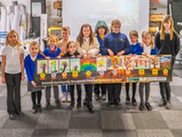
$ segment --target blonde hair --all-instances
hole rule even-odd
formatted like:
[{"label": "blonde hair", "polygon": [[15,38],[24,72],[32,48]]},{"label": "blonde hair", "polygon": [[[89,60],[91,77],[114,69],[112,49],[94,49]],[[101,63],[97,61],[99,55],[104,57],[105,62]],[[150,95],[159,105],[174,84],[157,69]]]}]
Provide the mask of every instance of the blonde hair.
[{"label": "blonde hair", "polygon": [[66,26],[65,25],[62,29],[62,31],[68,31],[70,34],[70,27]]},{"label": "blonde hair", "polygon": [[85,25],[82,25],[78,36],[76,40],[80,45],[81,48],[84,41],[83,30],[83,28],[88,27],[89,27],[90,31],[90,34],[89,39],[90,37],[89,42],[90,46],[93,42],[94,44],[94,39],[95,35],[92,30],[91,25],[87,24],[83,24]]},{"label": "blonde hair", "polygon": [[[142,37],[143,39],[146,35],[150,35],[151,37],[151,42],[150,43],[151,49],[154,49],[155,46],[153,37],[151,32],[147,31],[143,31],[142,33]],[[142,39],[141,46],[144,47],[144,43]]]},{"label": "blonde hair", "polygon": [[175,31],[174,27],[174,23],[172,17],[169,15],[165,15],[162,20],[161,24],[160,37],[161,40],[164,40],[165,36],[165,29],[163,23],[170,22],[171,22],[170,31],[170,40],[174,39],[173,38],[173,31],[177,36],[179,39],[179,36],[177,32]]},{"label": "blonde hair", "polygon": [[110,28],[112,32],[112,27],[115,25],[120,25],[121,27],[121,22],[117,19],[113,20],[111,23],[111,27]]},{"label": "blonde hair", "polygon": [[57,44],[56,45],[58,44],[59,40],[57,36],[53,35],[49,36],[49,37],[47,41],[47,45],[48,45],[51,39],[54,38],[56,40]]},{"label": "blonde hair", "polygon": [[17,39],[17,43],[16,43],[18,51],[19,56],[20,54],[20,46],[22,46],[21,42],[19,41],[19,37],[18,33],[14,30],[11,30],[7,33],[5,45],[6,47],[9,43],[8,39],[9,35],[14,33],[15,35],[16,33]]}]

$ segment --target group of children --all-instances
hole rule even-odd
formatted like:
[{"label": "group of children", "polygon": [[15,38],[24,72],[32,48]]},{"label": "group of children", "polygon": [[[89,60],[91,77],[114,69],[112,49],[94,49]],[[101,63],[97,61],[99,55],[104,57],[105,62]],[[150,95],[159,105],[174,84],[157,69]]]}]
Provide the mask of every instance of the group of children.
[{"label": "group of children", "polygon": [[[70,31],[70,27],[64,27],[61,34],[63,39],[60,41],[55,35],[51,35],[48,40],[46,49],[41,53],[39,45],[37,42],[31,42],[29,50],[31,53],[24,58],[24,53],[16,31],[12,30],[7,34],[6,41],[6,45],[2,52],[2,83],[6,83],[7,87],[7,100],[9,117],[12,121],[18,116],[22,117],[23,115],[20,102],[20,84],[21,80],[24,80],[24,66],[25,66],[28,82],[28,91],[31,91],[32,103],[33,103],[32,112],[35,113],[42,111],[41,102],[41,97],[42,95],[40,87],[36,87],[36,83],[34,82],[35,64],[36,59],[43,58],[49,59],[52,58],[61,58],[65,57],[78,58],[83,57],[84,59],[88,59],[92,57],[99,57],[103,55],[116,56],[128,55],[130,56],[141,55],[172,54],[172,69],[174,64],[175,58],[179,50],[179,37],[173,27],[173,21],[170,15],[166,15],[163,20],[161,26],[161,31],[156,34],[155,43],[152,34],[148,31],[144,31],[142,34],[142,43],[138,42],[139,34],[134,30],[130,32],[130,42],[126,35],[120,32],[121,28],[121,22],[116,19],[111,22],[111,30],[110,34],[106,23],[103,21],[98,21],[95,28],[95,35],[89,23],[82,25],[78,36],[75,42],[69,40]],[[106,89],[108,89],[108,103],[109,107],[121,107],[120,96],[122,85],[122,83],[111,83],[109,84],[95,84],[94,87],[95,99],[97,100],[101,99],[106,101]],[[142,110],[146,108],[148,110],[152,110],[152,107],[149,102],[150,88],[150,82],[139,83],[139,90],[140,100],[139,109]],[[171,107],[170,96],[171,89],[170,88],[169,82],[160,82],[160,91],[162,99],[158,106],[165,106],[168,110]],[[73,108],[75,104],[74,93],[74,85],[61,86],[63,94],[62,101],[65,102],[71,102],[69,107]],[[84,84],[86,95],[83,104],[88,108],[89,112],[94,113],[94,108],[92,102],[92,84]],[[130,104],[131,101],[134,106],[138,105],[135,98],[137,83],[132,83],[132,99],[130,100],[129,91],[129,83],[125,83],[126,93],[126,104]],[[51,86],[46,86],[45,92],[46,94],[46,108],[47,110],[51,109],[50,99],[51,95]],[[81,85],[77,84],[77,108],[81,108],[81,98],[82,94]],[[53,86],[55,102],[58,109],[60,106],[58,86]],[[143,91],[145,85],[145,102],[143,98]],[[100,95],[100,89],[101,91],[101,98]]]}]

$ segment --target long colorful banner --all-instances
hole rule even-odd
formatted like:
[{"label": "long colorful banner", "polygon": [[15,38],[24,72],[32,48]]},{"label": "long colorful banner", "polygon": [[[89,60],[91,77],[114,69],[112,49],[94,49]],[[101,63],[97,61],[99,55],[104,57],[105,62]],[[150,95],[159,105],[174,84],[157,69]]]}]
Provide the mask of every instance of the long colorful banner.
[{"label": "long colorful banner", "polygon": [[110,83],[133,82],[149,82],[168,81],[172,81],[171,60],[171,55],[154,55],[152,56],[122,56],[120,57],[116,56],[112,57],[106,56],[99,57],[86,60],[82,58],[72,58],[50,59],[51,60],[41,59],[37,60],[36,67],[36,73],[34,77],[38,85],[55,85],[68,84],[103,83]]}]

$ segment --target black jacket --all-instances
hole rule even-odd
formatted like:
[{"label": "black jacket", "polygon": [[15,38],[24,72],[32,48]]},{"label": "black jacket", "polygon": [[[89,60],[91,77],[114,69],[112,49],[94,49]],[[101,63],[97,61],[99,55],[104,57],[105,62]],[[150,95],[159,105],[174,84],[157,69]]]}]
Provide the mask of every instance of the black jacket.
[{"label": "black jacket", "polygon": [[[69,57],[74,56],[69,54],[71,53],[68,52],[62,57]],[[77,55],[80,55],[76,50],[74,54],[77,58]]]}]

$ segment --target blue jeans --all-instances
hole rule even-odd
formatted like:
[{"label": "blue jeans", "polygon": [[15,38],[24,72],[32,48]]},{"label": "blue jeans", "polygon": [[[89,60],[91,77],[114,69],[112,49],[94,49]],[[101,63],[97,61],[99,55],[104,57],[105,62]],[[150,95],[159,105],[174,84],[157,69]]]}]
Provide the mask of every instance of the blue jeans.
[{"label": "blue jeans", "polygon": [[61,85],[62,93],[69,93],[70,91],[70,85]]}]

